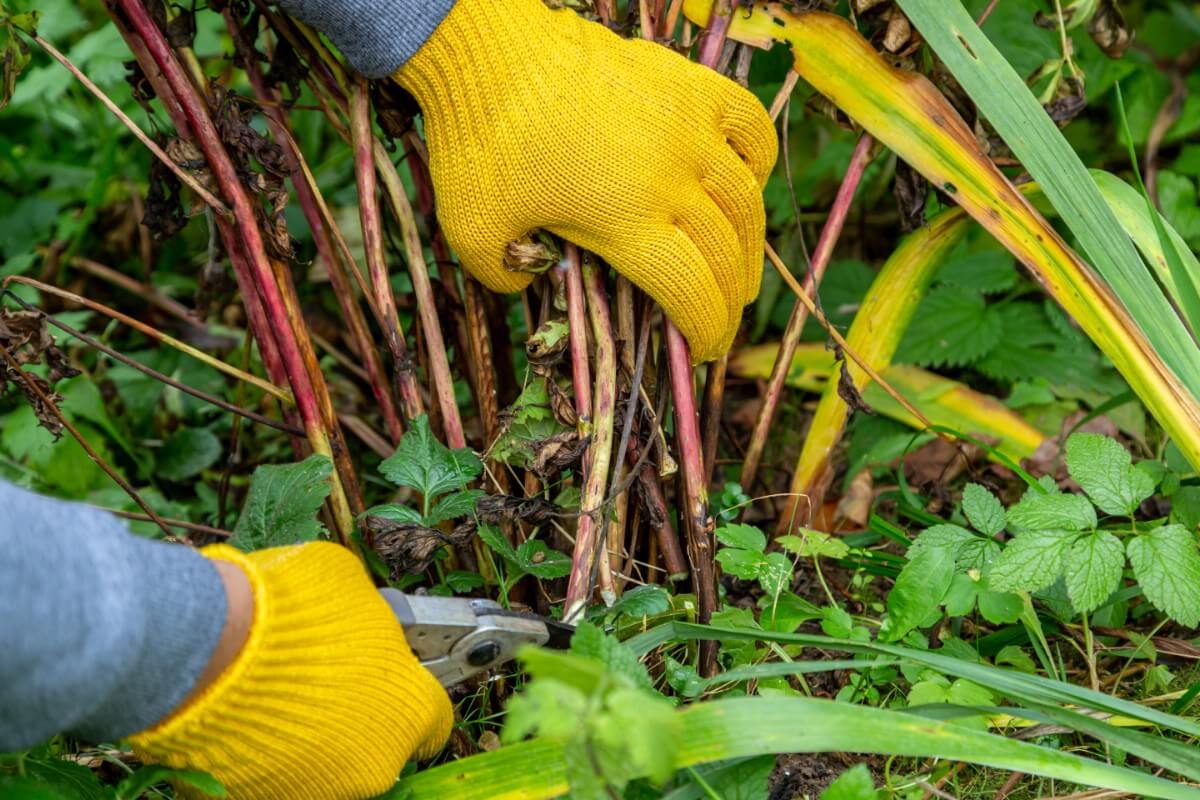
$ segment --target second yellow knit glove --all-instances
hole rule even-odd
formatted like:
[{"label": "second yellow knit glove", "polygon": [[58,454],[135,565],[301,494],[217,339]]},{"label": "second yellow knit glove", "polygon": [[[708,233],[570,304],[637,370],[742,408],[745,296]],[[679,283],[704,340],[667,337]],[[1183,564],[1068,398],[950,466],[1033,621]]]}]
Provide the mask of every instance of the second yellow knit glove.
[{"label": "second yellow knit glove", "polygon": [[467,269],[494,291],[517,291],[529,284],[530,275],[508,271],[503,264],[507,245],[541,228],[599,254],[658,301],[688,339],[696,362],[716,358],[730,347],[745,305],[758,294],[763,261],[764,217],[761,189],[776,159],[776,139],[767,113],[751,92],[655,43],[625,40],[568,10],[550,11],[541,0],[459,0],[432,36],[394,77],[414,95],[423,110],[440,222]]},{"label": "second yellow knit glove", "polygon": [[393,786],[407,759],[432,757],[448,738],[454,715],[446,692],[420,664],[406,644],[402,628],[351,552],[331,543],[319,542],[246,554],[225,545],[206,548],[207,557],[237,564],[248,576],[254,592],[254,619],[248,638],[236,660],[204,692],[165,721],[130,740],[142,760],[178,768],[208,771],[225,785],[230,800],[359,800],[376,796]]}]

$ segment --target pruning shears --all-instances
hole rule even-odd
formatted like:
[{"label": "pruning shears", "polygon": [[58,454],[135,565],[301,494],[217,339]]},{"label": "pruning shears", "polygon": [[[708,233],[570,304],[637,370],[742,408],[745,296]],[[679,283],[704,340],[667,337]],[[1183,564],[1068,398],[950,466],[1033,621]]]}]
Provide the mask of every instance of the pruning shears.
[{"label": "pruning shears", "polygon": [[514,658],[519,648],[527,644],[567,649],[575,627],[530,613],[506,609],[487,599],[453,598],[405,594],[393,589],[382,589],[382,593],[403,627],[407,641],[421,662],[444,686],[449,687],[477,674]]}]

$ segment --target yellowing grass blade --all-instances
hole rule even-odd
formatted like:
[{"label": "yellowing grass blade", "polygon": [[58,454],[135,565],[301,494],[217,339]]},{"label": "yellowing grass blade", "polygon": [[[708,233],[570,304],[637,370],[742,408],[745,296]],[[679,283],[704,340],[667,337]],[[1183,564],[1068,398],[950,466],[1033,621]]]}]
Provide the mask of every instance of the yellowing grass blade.
[{"label": "yellowing grass blade", "polygon": [[[1020,260],[1112,362],[1194,466],[1200,466],[1200,406],[1189,387],[1200,388],[1200,349],[1193,358],[1173,358],[1172,363],[1184,382],[1168,367],[1115,295],[1065,243],[980,150],[970,129],[933,85],[922,76],[890,67],[844,18],[818,12],[792,13],[780,3],[758,2],[732,16],[730,37],[762,47],[774,40],[791,44],[796,69],[812,86],[949,195]],[[684,11],[693,22],[705,24],[711,0],[684,0]]]}]

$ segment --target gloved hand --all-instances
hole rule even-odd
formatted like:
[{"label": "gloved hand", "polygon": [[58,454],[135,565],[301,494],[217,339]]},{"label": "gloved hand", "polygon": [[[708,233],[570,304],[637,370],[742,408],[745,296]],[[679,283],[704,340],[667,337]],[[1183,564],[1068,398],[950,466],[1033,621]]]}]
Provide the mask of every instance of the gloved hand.
[{"label": "gloved hand", "polygon": [[320,542],[300,546],[271,549],[249,554],[221,545],[204,549],[209,558],[238,565],[249,578],[254,597],[254,619],[246,642],[237,658],[209,687],[156,727],[130,738],[135,751],[144,761],[209,772],[224,783],[230,800],[347,800],[374,797],[392,787],[409,756],[428,759],[442,747],[453,724],[453,711],[445,691],[419,663],[407,645],[401,627],[353,554],[335,544]]},{"label": "gloved hand", "polygon": [[687,338],[696,362],[717,358],[731,346],[744,306],[757,296],[761,278],[765,221],[761,189],[775,161],[777,143],[768,115],[754,96],[733,82],[655,43],[625,40],[568,10],[550,11],[541,0],[459,0],[428,41],[393,77],[416,98],[424,113],[439,220],[465,266],[486,286],[501,293],[521,290],[532,278],[504,267],[506,245],[542,228],[597,253],[658,301]]}]

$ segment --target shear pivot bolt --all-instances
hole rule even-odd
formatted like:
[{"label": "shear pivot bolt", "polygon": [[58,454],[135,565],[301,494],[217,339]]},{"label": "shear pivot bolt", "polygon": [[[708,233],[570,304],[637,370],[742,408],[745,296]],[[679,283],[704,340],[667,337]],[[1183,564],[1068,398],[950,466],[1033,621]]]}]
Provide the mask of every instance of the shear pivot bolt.
[{"label": "shear pivot bolt", "polygon": [[482,667],[491,664],[500,656],[501,650],[499,643],[493,640],[486,640],[474,646],[467,654],[467,660],[470,665],[476,667]]}]

